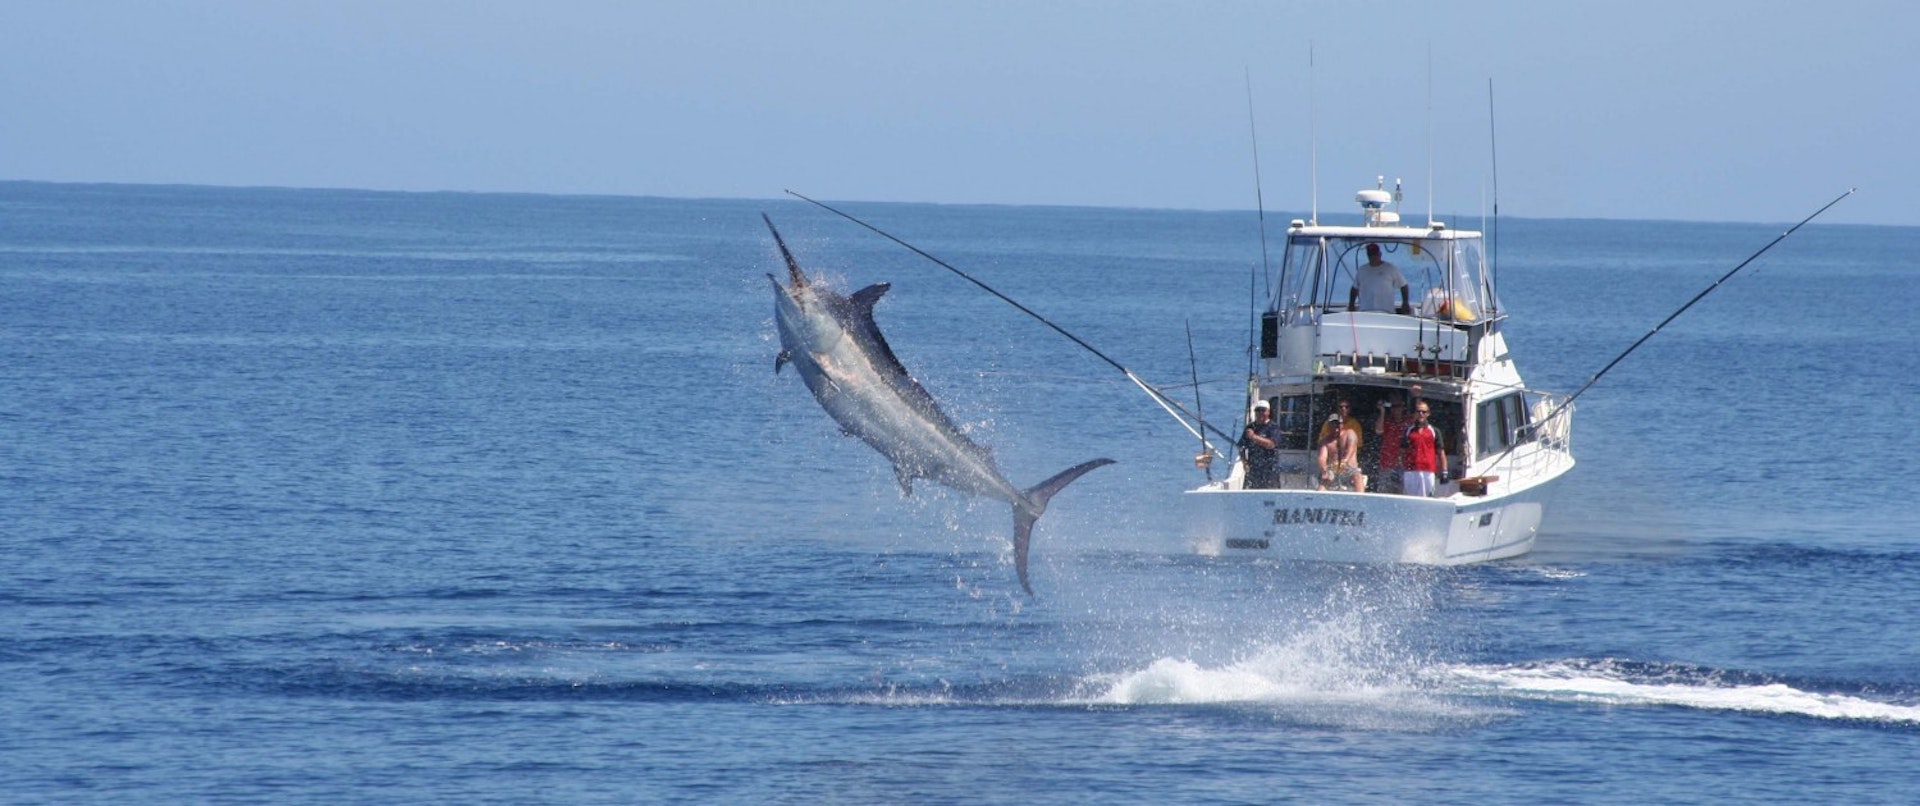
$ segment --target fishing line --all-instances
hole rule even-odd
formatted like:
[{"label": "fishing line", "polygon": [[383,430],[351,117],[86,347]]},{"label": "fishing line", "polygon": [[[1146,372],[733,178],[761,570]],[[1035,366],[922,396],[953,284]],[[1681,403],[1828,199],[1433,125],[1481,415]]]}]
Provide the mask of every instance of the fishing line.
[{"label": "fishing line", "polygon": [[1204,439],[1204,435],[1186,420],[1190,419],[1225,439],[1232,440],[1230,436],[1216,427],[1209,425],[1158,389],[1147,383],[1126,367],[1078,337],[1020,303],[945,261],[859,218],[825,203],[788,189],[786,193],[828,211],[898,244],[963,278],[1045,325],[1121,372],[1194,435]]}]

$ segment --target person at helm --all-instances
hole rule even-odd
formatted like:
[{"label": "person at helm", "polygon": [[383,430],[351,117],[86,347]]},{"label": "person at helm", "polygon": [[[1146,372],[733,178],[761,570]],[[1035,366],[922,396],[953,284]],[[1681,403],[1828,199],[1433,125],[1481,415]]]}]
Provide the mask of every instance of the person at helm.
[{"label": "person at helm", "polygon": [[[1395,265],[1382,259],[1380,246],[1376,243],[1368,243],[1365,248],[1369,260],[1356,270],[1354,283],[1349,293],[1349,309],[1356,311],[1396,311],[1403,314],[1411,313],[1410,293],[1407,281]],[[1399,293],[1399,307],[1394,308],[1393,295],[1396,288]]]}]

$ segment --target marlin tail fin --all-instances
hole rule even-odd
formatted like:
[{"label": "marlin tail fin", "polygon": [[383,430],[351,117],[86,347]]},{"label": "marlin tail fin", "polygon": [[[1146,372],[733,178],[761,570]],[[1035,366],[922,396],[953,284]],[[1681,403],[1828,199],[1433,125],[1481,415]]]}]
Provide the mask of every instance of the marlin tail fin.
[{"label": "marlin tail fin", "polygon": [[1016,571],[1022,588],[1030,595],[1034,594],[1028,576],[1028,558],[1033,525],[1044,512],[1051,497],[1089,471],[1113,463],[1112,459],[1100,458],[1077,465],[1056,475],[1025,491],[1024,496],[1031,506],[1014,506],[1014,540]]}]

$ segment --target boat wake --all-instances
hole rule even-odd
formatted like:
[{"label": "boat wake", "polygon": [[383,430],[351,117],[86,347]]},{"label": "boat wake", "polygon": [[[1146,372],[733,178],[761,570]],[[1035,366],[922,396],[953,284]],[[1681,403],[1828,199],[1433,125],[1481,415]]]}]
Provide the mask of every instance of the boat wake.
[{"label": "boat wake", "polygon": [[1270,710],[1288,722],[1345,728],[1421,730],[1516,716],[1514,709],[1497,704],[1519,700],[1628,707],[1660,707],[1771,715],[1907,726],[1920,724],[1920,700],[1875,699],[1871,693],[1811,690],[1785,682],[1678,665],[1640,664],[1611,660],[1574,660],[1498,666],[1434,666],[1401,678],[1378,675],[1283,648],[1275,648],[1244,660],[1213,668],[1182,659],[1162,658],[1134,672],[1092,677],[1065,703],[1096,706],[1219,705],[1244,706]]},{"label": "boat wake", "polygon": [[1422,670],[1432,668],[1429,661],[1337,618],[1281,641],[1263,645],[1242,657],[1215,665],[1184,658],[1162,657],[1137,670],[1086,677],[1063,704],[1091,706],[1220,706],[1266,713],[1283,722],[1303,725],[1371,730],[1429,730],[1481,722],[1511,714],[1506,709],[1435,690],[1424,683]]},{"label": "boat wake", "polygon": [[1817,719],[1868,721],[1920,725],[1920,704],[1881,701],[1854,694],[1811,691],[1771,679],[1679,665],[1636,663],[1611,659],[1578,659],[1502,666],[1459,666],[1447,671],[1456,684],[1487,694],[1552,701],[1627,706],[1657,706],[1798,716]]}]

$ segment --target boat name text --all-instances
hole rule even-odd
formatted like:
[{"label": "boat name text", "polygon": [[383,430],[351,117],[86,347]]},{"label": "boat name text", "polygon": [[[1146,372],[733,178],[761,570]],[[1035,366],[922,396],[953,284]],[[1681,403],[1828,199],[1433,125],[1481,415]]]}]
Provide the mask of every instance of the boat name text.
[{"label": "boat name text", "polygon": [[1366,511],[1331,508],[1276,508],[1273,514],[1273,523],[1278,524],[1323,524],[1358,527],[1366,525]]}]

